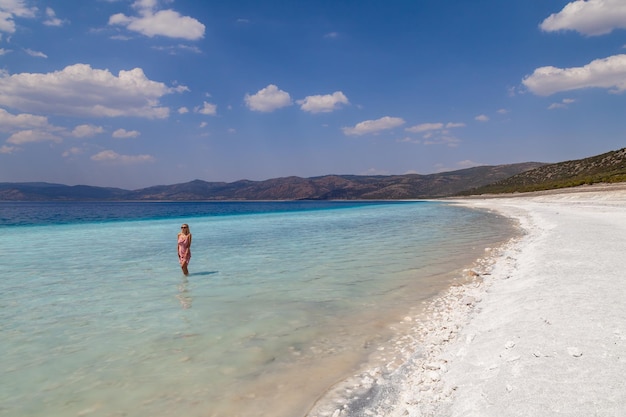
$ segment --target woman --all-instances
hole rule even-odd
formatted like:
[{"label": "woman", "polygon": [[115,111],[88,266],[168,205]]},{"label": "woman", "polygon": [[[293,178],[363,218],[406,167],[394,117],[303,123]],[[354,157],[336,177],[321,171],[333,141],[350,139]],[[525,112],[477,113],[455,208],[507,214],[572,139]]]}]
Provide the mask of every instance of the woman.
[{"label": "woman", "polygon": [[188,266],[191,255],[190,248],[192,240],[192,236],[189,230],[189,226],[186,224],[181,225],[181,231],[178,235],[178,243],[177,248],[179,260],[184,275],[188,275]]}]

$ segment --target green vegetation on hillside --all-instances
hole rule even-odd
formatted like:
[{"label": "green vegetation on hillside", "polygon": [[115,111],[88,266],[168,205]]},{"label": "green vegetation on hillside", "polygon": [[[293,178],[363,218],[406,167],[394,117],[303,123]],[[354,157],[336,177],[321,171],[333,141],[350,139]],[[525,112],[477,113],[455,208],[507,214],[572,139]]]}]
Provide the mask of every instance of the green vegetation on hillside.
[{"label": "green vegetation on hillside", "polygon": [[588,185],[599,183],[609,183],[626,182],[626,147],[619,150],[588,158],[546,165],[511,177],[486,186],[476,188],[460,193],[459,195],[493,194],[540,191]]}]

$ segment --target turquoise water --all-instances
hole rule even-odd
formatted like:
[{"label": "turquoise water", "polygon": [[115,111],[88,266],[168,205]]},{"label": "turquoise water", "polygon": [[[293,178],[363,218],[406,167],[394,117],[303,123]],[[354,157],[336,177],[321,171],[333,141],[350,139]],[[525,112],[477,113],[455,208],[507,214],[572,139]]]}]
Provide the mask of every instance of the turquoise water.
[{"label": "turquoise water", "polygon": [[[401,319],[408,310],[447,286],[454,272],[482,254],[485,247],[502,241],[513,232],[511,224],[497,215],[433,202],[382,204],[285,203],[281,204],[234,203],[230,205],[123,203],[91,206],[78,204],[0,204],[0,314],[0,416],[108,416],[300,416],[325,389],[364,362],[370,353],[392,336],[389,326]],[[182,222],[189,223],[193,239],[189,277],[182,276],[176,256],[176,235]]]}]

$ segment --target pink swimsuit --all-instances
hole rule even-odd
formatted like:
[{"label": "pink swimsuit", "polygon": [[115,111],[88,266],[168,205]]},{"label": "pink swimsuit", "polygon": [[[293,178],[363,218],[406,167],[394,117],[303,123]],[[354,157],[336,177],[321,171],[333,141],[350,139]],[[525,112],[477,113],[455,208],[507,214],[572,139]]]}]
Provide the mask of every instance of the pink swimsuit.
[{"label": "pink swimsuit", "polygon": [[179,261],[181,266],[185,264],[185,263],[189,263],[191,256],[191,252],[187,250],[189,246],[188,241],[189,243],[189,235],[180,234],[178,238],[178,251]]}]

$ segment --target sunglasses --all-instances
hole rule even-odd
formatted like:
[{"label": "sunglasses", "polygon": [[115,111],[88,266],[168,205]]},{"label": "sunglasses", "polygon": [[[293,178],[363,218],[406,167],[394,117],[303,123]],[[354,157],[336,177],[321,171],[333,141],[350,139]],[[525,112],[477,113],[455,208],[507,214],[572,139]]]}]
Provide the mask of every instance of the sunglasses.
[{"label": "sunglasses", "polygon": [[182,229],[188,229],[188,227],[187,226],[183,226],[183,227],[180,228]]}]

